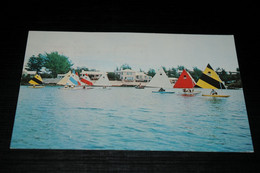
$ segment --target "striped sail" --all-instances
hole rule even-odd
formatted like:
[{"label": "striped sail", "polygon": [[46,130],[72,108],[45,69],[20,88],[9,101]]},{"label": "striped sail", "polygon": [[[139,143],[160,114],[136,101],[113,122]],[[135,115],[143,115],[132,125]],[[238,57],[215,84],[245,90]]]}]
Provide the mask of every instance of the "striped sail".
[{"label": "striped sail", "polygon": [[84,82],[82,83],[92,86],[93,84],[91,81],[91,80],[87,74],[83,74],[83,75],[80,80],[82,81],[80,82]]},{"label": "striped sail", "polygon": [[34,79],[32,79],[28,82],[33,85],[40,85],[44,82],[43,81],[40,75],[36,74],[33,78]]},{"label": "striped sail", "polygon": [[77,73],[76,74],[74,70],[71,74],[71,71],[69,71],[66,75],[65,73],[65,77],[60,80],[57,84],[60,85],[67,85],[74,86],[72,85],[76,86],[80,86],[81,85],[79,77]]},{"label": "striped sail", "polygon": [[68,80],[69,80],[71,73],[71,71],[70,71],[66,74],[65,74],[64,78],[63,78],[56,84],[61,85],[66,85]]},{"label": "striped sail", "polygon": [[72,85],[76,86],[80,86],[81,85],[79,77],[75,72],[74,70],[71,75],[70,75],[68,80],[66,84],[67,85],[71,85],[72,87]]},{"label": "striped sail", "polygon": [[218,75],[213,69],[210,65],[211,64],[208,64],[202,75],[198,81],[196,85],[196,86],[207,89],[224,89],[226,88],[222,81]]}]

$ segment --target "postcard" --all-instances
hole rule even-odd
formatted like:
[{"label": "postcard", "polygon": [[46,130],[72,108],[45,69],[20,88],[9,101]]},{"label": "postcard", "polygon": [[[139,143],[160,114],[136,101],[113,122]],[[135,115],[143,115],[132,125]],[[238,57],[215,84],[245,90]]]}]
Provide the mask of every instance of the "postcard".
[{"label": "postcard", "polygon": [[254,152],[253,147],[237,57],[235,44],[233,35],[166,34],[152,33],[96,32],[63,32],[41,31],[29,31],[13,129],[10,149],[64,149],[87,150],[132,150],[155,151],[187,151],[210,152]]}]

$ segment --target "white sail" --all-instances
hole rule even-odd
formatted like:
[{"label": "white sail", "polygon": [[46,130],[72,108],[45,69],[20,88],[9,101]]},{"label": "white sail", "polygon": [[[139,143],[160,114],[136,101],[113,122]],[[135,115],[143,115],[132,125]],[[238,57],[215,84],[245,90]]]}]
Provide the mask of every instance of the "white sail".
[{"label": "white sail", "polygon": [[164,71],[162,67],[157,71],[157,72],[150,82],[145,86],[147,87],[151,87],[162,88],[166,89],[171,88],[173,88],[173,86],[170,82],[168,77]]},{"label": "white sail", "polygon": [[74,71],[72,74],[70,70],[66,75],[65,73],[65,77],[60,80],[57,84],[60,85],[68,85],[73,86],[71,85],[76,86],[81,85],[81,83],[78,75],[77,74],[76,75]]},{"label": "white sail", "polygon": [[111,86],[111,85],[106,73],[104,72],[100,77],[94,84],[94,86]]},{"label": "white sail", "polygon": [[56,84],[61,85],[66,85],[70,77],[71,73],[71,71],[69,71],[69,72],[65,74],[65,76]]}]

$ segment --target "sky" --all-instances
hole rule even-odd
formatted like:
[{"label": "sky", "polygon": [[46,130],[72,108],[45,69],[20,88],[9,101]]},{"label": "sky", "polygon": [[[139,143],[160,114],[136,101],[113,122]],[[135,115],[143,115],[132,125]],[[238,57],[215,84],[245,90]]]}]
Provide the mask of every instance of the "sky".
[{"label": "sky", "polygon": [[209,35],[175,34],[142,33],[106,32],[62,32],[40,31],[29,31],[24,64],[26,64],[31,56],[56,51],[60,54],[67,56],[71,60],[74,65],[73,67],[86,67],[92,69],[109,72],[114,71],[118,67],[126,63],[130,65],[133,70],[142,70],[147,72],[150,68],[157,69],[163,66],[167,68],[175,68],[179,65],[182,65],[188,69],[192,70],[193,67],[197,67],[203,71],[209,62],[214,70],[218,67],[223,68],[227,71],[235,71],[238,66],[237,57],[233,35]]}]

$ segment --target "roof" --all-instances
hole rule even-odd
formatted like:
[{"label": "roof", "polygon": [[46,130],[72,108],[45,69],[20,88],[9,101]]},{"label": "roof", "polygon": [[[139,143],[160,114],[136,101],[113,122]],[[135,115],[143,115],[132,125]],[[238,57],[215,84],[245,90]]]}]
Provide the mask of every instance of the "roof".
[{"label": "roof", "polygon": [[36,74],[36,71],[31,71],[23,70],[23,74],[27,74],[32,75]]},{"label": "roof", "polygon": [[95,75],[100,75],[104,73],[100,71],[86,71],[82,70],[81,74]]},{"label": "roof", "polygon": [[124,69],[126,70],[121,70],[121,72],[136,72],[136,71],[129,69]]}]

